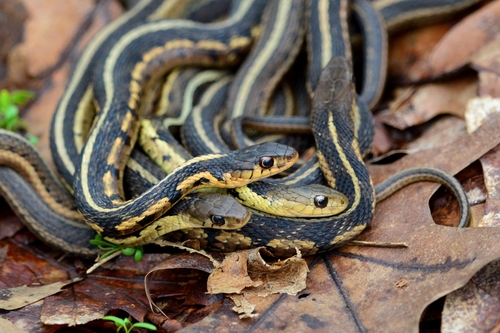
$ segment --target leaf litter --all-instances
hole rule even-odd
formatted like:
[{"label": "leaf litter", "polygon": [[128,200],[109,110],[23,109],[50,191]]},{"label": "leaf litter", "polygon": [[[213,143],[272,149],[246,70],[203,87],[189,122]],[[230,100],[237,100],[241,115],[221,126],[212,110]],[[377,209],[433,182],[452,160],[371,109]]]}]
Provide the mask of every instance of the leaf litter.
[{"label": "leaf litter", "polygon": [[[25,284],[35,286],[84,276],[84,280],[65,288],[62,292],[19,310],[1,315],[29,332],[51,332],[67,325],[79,325],[109,314],[129,315],[136,320],[148,320],[169,331],[184,330],[236,331],[257,330],[306,330],[356,332],[365,330],[393,332],[417,330],[421,314],[428,304],[462,286],[487,263],[500,258],[500,249],[496,241],[500,235],[499,228],[489,221],[488,227],[460,229],[434,224],[428,202],[439,186],[427,182],[409,186],[378,205],[374,219],[359,239],[369,241],[407,242],[408,249],[385,249],[349,246],[302,261],[301,270],[307,265],[306,288],[299,292],[299,286],[290,294],[271,294],[266,297],[232,298],[249,318],[242,320],[234,310],[235,304],[219,294],[213,295],[206,294],[208,276],[216,267],[202,264],[205,259],[190,254],[188,258],[148,253],[139,265],[124,257],[109,263],[93,274],[85,276],[86,262],[64,258],[61,263],[53,259],[57,255],[23,230],[0,241],[2,261],[1,287],[5,289]],[[427,144],[405,152],[406,156],[393,163],[369,166],[375,184],[399,170],[416,166],[437,166],[453,174],[460,172],[478,172],[472,165],[500,142],[497,119],[490,117],[486,124],[470,135],[460,132],[438,145]],[[495,269],[487,265],[481,270],[485,277],[476,274],[465,288],[465,294],[449,301],[454,306],[443,311],[443,330],[452,330],[460,327],[489,329],[495,327],[494,316],[498,304],[489,301],[497,299]],[[495,59],[493,51],[484,54],[472,52],[456,66],[431,70],[434,75],[470,64],[479,74],[479,84],[474,81],[451,94],[471,93],[479,86],[479,92],[494,92]],[[45,80],[59,84],[49,101],[42,96],[28,112],[28,121],[37,125],[40,133],[46,133],[40,117],[47,119],[46,109],[53,110],[67,73],[67,67],[51,67],[54,71]],[[411,105],[418,110],[402,121],[406,127],[423,123],[443,113],[452,113],[461,117],[465,98],[459,104],[448,108],[444,102],[435,106],[415,97]],[[485,213],[498,211],[493,190],[495,173],[494,158],[490,158],[491,168],[487,168],[483,156],[484,181],[489,193],[482,209]],[[171,266],[164,272],[156,271],[149,281],[149,291],[164,306],[168,319],[151,312],[143,285],[143,276],[163,265]],[[466,300],[477,299],[476,305],[466,311],[477,319],[467,327],[447,318],[471,318],[462,313],[457,299]],[[234,262],[227,262],[231,270],[237,270],[241,280],[262,288],[262,282],[234,267]],[[422,94],[433,100],[432,90],[422,86],[414,89],[410,96]],[[433,40],[440,40],[450,25],[442,24]],[[421,62],[412,68],[410,81],[420,80],[417,69]],[[48,156],[47,142],[42,140],[40,149]],[[469,292],[474,289],[483,293],[481,298]],[[489,36],[482,43],[494,43],[495,39]],[[420,50],[425,60],[427,44]],[[41,317],[46,326],[37,321]],[[27,324],[27,313],[32,316]],[[472,198],[472,190],[467,195]]]}]

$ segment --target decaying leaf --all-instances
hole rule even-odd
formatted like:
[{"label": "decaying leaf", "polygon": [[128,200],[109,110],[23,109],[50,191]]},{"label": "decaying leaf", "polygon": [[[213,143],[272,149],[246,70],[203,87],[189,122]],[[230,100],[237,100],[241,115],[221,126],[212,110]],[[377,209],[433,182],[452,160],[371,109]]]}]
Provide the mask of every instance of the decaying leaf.
[{"label": "decaying leaf", "polygon": [[[147,299],[144,293],[143,276],[154,266],[165,260],[166,255],[155,254],[151,255],[145,255],[142,261],[137,263],[130,257],[120,257],[116,261],[105,264],[106,270],[97,271],[89,275],[82,281],[67,288],[58,294],[45,299],[40,317],[42,322],[47,325],[67,325],[72,326],[86,323],[101,318],[112,310],[119,309],[125,311],[137,320],[143,321],[149,310]],[[162,283],[152,282],[152,292],[162,288]]]},{"label": "decaying leaf", "polygon": [[9,310],[15,310],[36,302],[49,296],[60,292],[64,286],[81,280],[81,278],[76,278],[76,279],[52,283],[51,284],[33,287],[24,286],[13,288],[0,290],[0,309]]},{"label": "decaying leaf", "polygon": [[[486,266],[480,271],[462,288],[452,293],[446,297],[443,313],[442,330],[450,332],[457,329],[470,332],[478,332],[493,331],[498,325],[498,313],[500,308],[499,287],[499,282],[497,278],[500,274],[500,262],[496,261]],[[480,158],[483,169],[485,186],[487,190],[487,197],[482,220],[478,223],[478,227],[500,227],[500,194],[498,190],[500,179],[500,145]],[[485,96],[471,100],[468,105],[466,113],[468,131],[473,131],[485,122],[500,114],[500,99]]]},{"label": "decaying leaf", "polygon": [[478,86],[479,95],[484,96],[488,95],[493,97],[500,98],[500,77],[497,73],[482,71],[480,71],[478,75],[479,79],[479,88]]},{"label": "decaying leaf", "polygon": [[473,58],[470,66],[478,72],[479,80],[479,96],[485,96],[500,97],[500,78],[498,70],[500,65],[499,61],[500,57],[500,34],[497,34],[495,38],[482,48]]},{"label": "decaying leaf", "polygon": [[397,98],[392,102],[389,110],[380,113],[377,117],[378,120],[393,127],[403,130],[409,127],[421,124],[435,117],[436,115],[445,113],[463,117],[463,113],[468,100],[476,96],[477,86],[477,78],[474,76],[470,76],[448,82],[431,83],[420,86],[419,88],[411,87],[399,93]]},{"label": "decaying leaf", "polygon": [[500,282],[498,278],[500,270],[500,261],[496,261],[486,266],[482,269],[462,288],[447,295],[443,311],[441,328],[443,332],[492,332],[498,330],[498,313],[500,313]]},{"label": "decaying leaf", "polygon": [[248,301],[246,297],[244,295],[238,294],[233,294],[228,297],[233,301],[235,305],[232,309],[237,313],[239,314],[239,318],[242,319],[249,318],[253,318],[258,316],[258,314],[254,313],[255,308],[256,306]]},{"label": "decaying leaf", "polygon": [[23,330],[13,324],[8,320],[0,317],[0,330],[4,332],[19,333],[25,333],[27,332]]},{"label": "decaying leaf", "polygon": [[[500,2],[496,1],[492,2],[479,9],[461,21],[450,30],[440,41],[434,48],[429,56],[428,62],[429,74],[420,79],[427,79],[431,77],[437,77],[457,71],[468,65],[471,60],[478,51],[496,37],[496,34],[500,32]],[[464,40],[469,41],[464,44]]]},{"label": "decaying leaf", "polygon": [[431,149],[440,146],[452,143],[461,137],[467,134],[465,123],[463,120],[455,116],[441,116],[438,119],[429,121],[422,135],[404,145],[403,150],[404,151],[409,154],[415,153],[419,151]]},{"label": "decaying leaf", "polygon": [[[222,303],[223,295],[212,295],[207,293],[206,281],[208,276],[214,269],[214,264],[215,260],[205,255],[189,253],[182,253],[173,256],[153,267],[146,274],[144,280],[144,286],[152,313],[152,315],[148,315],[148,319],[156,323],[169,330],[176,330],[197,321],[212,312],[219,308]],[[159,289],[158,288],[152,289],[152,281],[153,277],[156,282],[163,281],[163,288]]]},{"label": "decaying leaf", "polygon": [[0,239],[8,238],[14,235],[24,227],[20,222],[18,218],[10,211],[6,209],[2,209],[0,212],[2,218],[0,222]]},{"label": "decaying leaf", "polygon": [[388,76],[391,82],[397,82],[405,84],[413,82],[418,82],[422,76],[422,72],[427,72],[426,61],[433,48],[446,33],[453,26],[454,22],[446,22],[433,25],[422,27],[408,32],[404,34],[400,34],[395,36],[391,36],[389,45],[388,68]]},{"label": "decaying leaf", "polygon": [[243,293],[247,295],[255,294],[262,297],[275,293],[286,293],[292,295],[296,294],[305,288],[305,280],[308,272],[307,263],[301,258],[300,253],[296,256],[268,264],[261,256],[263,249],[258,248],[250,250],[237,252],[228,255],[224,260],[221,265],[214,270],[209,277],[207,284],[209,293],[223,293],[227,294],[236,293]]}]

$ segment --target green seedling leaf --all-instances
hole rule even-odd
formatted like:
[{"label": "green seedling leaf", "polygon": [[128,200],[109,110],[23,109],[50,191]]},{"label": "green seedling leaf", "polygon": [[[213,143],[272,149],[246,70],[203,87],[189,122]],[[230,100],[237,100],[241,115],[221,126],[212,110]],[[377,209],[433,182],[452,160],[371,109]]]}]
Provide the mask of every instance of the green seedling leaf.
[{"label": "green seedling leaf", "polygon": [[120,326],[125,326],[125,324],[124,320],[115,316],[105,316],[101,319],[106,320],[112,321],[116,324]]},{"label": "green seedling leaf", "polygon": [[26,136],[27,140],[34,146],[36,146],[38,143],[39,142],[39,138],[36,136],[28,133]]},{"label": "green seedling leaf", "polygon": [[122,250],[122,254],[126,256],[131,256],[135,254],[136,250],[137,249],[133,248],[127,247],[128,248],[123,248]]},{"label": "green seedling leaf", "polygon": [[142,260],[144,253],[144,249],[143,251],[142,245],[141,247],[137,249],[134,255],[134,261],[137,262],[138,262]]},{"label": "green seedling leaf", "polygon": [[9,130],[10,131],[16,131],[18,128],[18,118],[14,118],[6,120],[5,129]]},{"label": "green seedling leaf", "polygon": [[116,252],[121,250],[118,248],[113,248],[115,249],[111,249],[100,256],[100,260],[104,259],[110,256]]},{"label": "green seedling leaf", "polygon": [[4,113],[8,106],[11,105],[11,99],[10,94],[6,89],[2,89],[0,92],[0,113]]},{"label": "green seedling leaf", "polygon": [[19,116],[19,111],[18,107],[12,104],[10,104],[10,106],[9,104],[5,110],[4,115],[4,116],[7,122],[12,120],[13,119],[17,119]]},{"label": "green seedling leaf", "polygon": [[96,234],[96,236],[89,242],[93,245],[98,246],[101,250],[108,251],[102,254],[100,258],[103,259],[109,256],[118,251],[127,256],[134,256],[134,260],[137,262],[141,260],[143,256],[143,250],[142,246],[140,247],[128,247],[122,246],[105,241],[100,234]]},{"label": "green seedling leaf", "polygon": [[155,325],[148,323],[136,323],[132,326],[135,328],[143,328],[148,330],[155,331],[157,330],[157,327]]},{"label": "green seedling leaf", "polygon": [[29,100],[34,98],[36,96],[33,92],[25,90],[18,90],[16,91],[12,91],[10,94],[11,103],[17,105],[23,105]]}]

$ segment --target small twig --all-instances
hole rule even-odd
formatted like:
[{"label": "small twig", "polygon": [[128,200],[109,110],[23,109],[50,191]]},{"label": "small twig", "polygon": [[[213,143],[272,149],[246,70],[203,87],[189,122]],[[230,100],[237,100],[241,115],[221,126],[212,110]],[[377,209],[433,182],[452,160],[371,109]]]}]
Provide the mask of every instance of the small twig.
[{"label": "small twig", "polygon": [[102,265],[107,262],[122,254],[122,251],[116,251],[110,255],[98,261],[86,271],[86,274],[89,274]]},{"label": "small twig", "polygon": [[402,248],[400,247],[408,248],[409,246],[407,243],[403,242],[379,242],[365,241],[353,240],[348,242],[344,245],[359,246],[382,247],[393,248]]}]

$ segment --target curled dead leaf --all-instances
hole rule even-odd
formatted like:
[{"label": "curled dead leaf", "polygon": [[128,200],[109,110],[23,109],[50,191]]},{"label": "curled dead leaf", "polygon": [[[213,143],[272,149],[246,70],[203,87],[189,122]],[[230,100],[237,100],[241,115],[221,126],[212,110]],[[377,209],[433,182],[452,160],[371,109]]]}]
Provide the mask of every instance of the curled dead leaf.
[{"label": "curled dead leaf", "polygon": [[7,310],[15,310],[36,302],[49,296],[60,292],[63,287],[82,280],[81,278],[75,278],[75,279],[53,283],[46,285],[30,287],[25,285],[20,287],[5,289],[0,290],[0,309]]},{"label": "curled dead leaf", "polygon": [[219,267],[209,276],[207,284],[209,293],[234,293],[255,294],[264,297],[270,294],[277,293],[286,293],[291,295],[295,295],[306,287],[305,283],[308,271],[307,265],[304,259],[302,259],[299,252],[296,256],[284,260],[280,260],[269,264],[262,257],[262,253],[268,252],[261,248],[254,249],[233,253],[227,256]]},{"label": "curled dead leaf", "polygon": [[477,79],[474,75],[449,82],[430,83],[422,85],[417,88],[411,87],[401,91],[395,101],[391,105],[389,110],[380,113],[376,118],[381,122],[401,130],[405,129],[409,127],[421,124],[431,119],[440,114],[453,114],[462,118],[467,101],[476,96],[477,86]]}]

